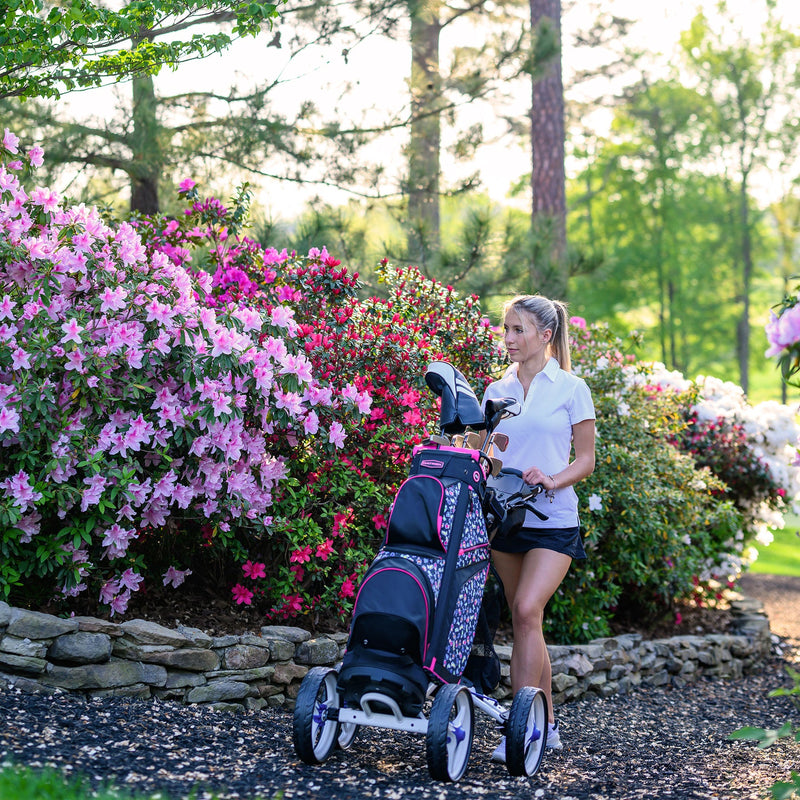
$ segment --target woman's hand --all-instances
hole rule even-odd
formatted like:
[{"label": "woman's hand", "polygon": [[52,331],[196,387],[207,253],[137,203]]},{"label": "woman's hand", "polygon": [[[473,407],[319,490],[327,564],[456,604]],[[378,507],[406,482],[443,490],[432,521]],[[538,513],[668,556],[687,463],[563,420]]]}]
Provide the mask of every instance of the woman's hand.
[{"label": "woman's hand", "polygon": [[522,472],[523,478],[527,484],[531,485],[542,484],[546,490],[553,490],[553,480],[550,476],[545,474],[538,466],[531,466]]}]

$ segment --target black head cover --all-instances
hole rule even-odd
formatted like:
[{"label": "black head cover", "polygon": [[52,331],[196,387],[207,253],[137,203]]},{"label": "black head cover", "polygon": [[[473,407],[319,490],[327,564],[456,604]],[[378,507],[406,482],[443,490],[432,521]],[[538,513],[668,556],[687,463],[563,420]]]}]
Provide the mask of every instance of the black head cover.
[{"label": "black head cover", "polygon": [[477,397],[463,374],[449,363],[436,360],[429,365],[425,374],[426,385],[441,398],[440,427],[441,432],[450,435],[464,432],[467,427],[477,430],[483,429],[485,425],[484,415]]}]

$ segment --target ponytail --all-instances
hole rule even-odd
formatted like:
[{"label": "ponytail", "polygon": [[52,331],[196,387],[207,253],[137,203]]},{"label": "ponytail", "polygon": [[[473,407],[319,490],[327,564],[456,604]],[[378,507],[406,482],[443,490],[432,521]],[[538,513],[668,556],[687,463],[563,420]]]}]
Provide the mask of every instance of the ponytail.
[{"label": "ponytail", "polygon": [[551,349],[561,368],[566,371],[571,371],[571,358],[568,331],[568,322],[566,310],[566,304],[560,301],[552,301],[556,311],[557,321],[557,326],[551,339]]}]

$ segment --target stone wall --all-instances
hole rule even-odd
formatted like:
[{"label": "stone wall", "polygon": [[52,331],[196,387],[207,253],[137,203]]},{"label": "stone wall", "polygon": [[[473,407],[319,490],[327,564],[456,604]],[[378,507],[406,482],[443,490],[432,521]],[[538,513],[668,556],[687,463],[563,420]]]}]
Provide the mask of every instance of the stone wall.
[{"label": "stone wall", "polygon": [[[258,634],[212,637],[197,629],[179,626],[175,631],[142,619],[116,623],[89,617],[62,618],[0,604],[0,691],[11,686],[30,692],[72,691],[94,696],[121,696],[168,699],[184,703],[201,703],[234,710],[292,706],[304,674],[314,665],[334,665],[341,659],[347,634],[314,637],[297,627],[266,626]],[[590,694],[602,696],[626,692],[639,684],[681,687],[703,675],[731,679],[757,669],[770,652],[769,622],[759,603],[744,598],[733,603],[733,633],[642,641],[641,636],[632,634],[597,640],[586,645],[549,646],[553,670],[554,705]],[[510,647],[499,646],[503,679],[494,696],[501,700],[511,695],[509,672]]]}]

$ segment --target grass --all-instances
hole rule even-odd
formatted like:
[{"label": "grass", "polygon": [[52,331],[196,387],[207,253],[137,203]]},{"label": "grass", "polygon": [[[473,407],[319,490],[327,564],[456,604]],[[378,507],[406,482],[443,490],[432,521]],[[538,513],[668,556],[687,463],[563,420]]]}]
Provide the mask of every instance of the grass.
[{"label": "grass", "polygon": [[754,573],[779,575],[800,576],[800,517],[793,515],[786,515],[786,528],[774,532],[774,541],[767,547],[756,545],[759,553],[758,558],[748,570]]},{"label": "grass", "polygon": [[[0,799],[5,800],[87,800],[133,800],[135,795],[109,787],[94,791],[88,781],[80,777],[65,778],[58,770],[51,768],[36,770],[26,767],[4,764],[0,770]],[[165,800],[164,795],[151,795],[151,800]]]},{"label": "grass", "polygon": [[[35,769],[6,762],[0,764],[0,800],[169,800],[169,796],[161,792],[150,794],[135,794],[108,784],[97,789],[93,789],[89,781],[78,775],[66,777],[58,770],[51,767]],[[280,791],[271,800],[281,800],[284,792]],[[193,800],[196,796],[194,790],[186,800]]]}]

